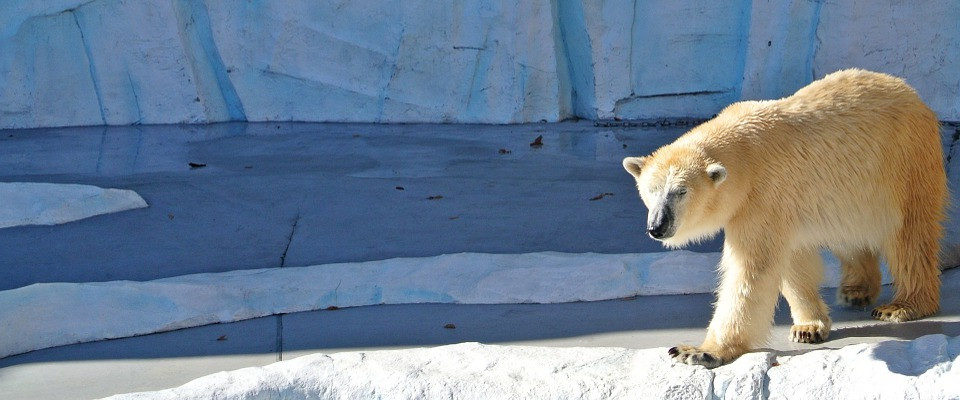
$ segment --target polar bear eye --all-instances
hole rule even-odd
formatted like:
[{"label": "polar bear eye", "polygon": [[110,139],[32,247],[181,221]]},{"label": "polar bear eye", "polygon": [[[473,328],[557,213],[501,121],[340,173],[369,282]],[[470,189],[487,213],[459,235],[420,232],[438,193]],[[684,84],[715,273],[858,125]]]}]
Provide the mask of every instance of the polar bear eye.
[{"label": "polar bear eye", "polygon": [[678,197],[679,197],[683,196],[687,194],[687,189],[682,187],[672,189],[671,194]]}]

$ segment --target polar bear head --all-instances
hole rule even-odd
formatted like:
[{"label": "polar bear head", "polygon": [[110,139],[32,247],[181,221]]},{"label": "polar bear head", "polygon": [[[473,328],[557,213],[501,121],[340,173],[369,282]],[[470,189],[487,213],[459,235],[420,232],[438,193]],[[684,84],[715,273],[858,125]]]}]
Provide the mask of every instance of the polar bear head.
[{"label": "polar bear head", "polygon": [[673,248],[711,237],[720,231],[728,217],[722,207],[724,184],[727,178],[727,169],[720,163],[710,159],[697,149],[670,144],[645,157],[628,157],[623,160],[623,166],[635,178],[641,199],[648,209],[646,231],[651,238],[661,241],[665,246]]}]

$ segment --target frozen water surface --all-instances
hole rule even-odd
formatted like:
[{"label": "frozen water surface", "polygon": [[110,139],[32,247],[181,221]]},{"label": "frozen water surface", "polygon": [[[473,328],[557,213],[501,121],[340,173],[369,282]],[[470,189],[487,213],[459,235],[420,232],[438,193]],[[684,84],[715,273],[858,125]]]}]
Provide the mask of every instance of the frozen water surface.
[{"label": "frozen water surface", "polygon": [[[244,124],[236,123],[199,126],[151,126],[43,129],[6,131],[0,138],[0,181],[75,183],[135,190],[152,206],[49,228],[17,227],[3,230],[0,245],[0,290],[41,282],[83,282],[117,280],[148,280],[194,273],[360,261],[466,252],[521,253],[542,251],[616,253],[660,252],[663,248],[642,234],[646,214],[629,176],[620,168],[621,157],[649,152],[683,132],[684,128],[605,128],[583,123],[509,125]],[[690,247],[694,251],[717,251],[718,240]],[[544,136],[542,148],[528,146],[539,135]],[[613,193],[598,200],[589,200],[603,193]],[[207,165],[191,169],[190,162]]]}]

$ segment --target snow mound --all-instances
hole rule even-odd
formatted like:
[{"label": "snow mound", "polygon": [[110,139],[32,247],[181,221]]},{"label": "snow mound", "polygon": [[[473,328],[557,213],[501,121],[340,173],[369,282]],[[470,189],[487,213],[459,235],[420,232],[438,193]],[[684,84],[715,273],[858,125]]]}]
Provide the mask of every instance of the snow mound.
[{"label": "snow mound", "polygon": [[713,386],[732,391],[741,385],[752,391],[762,388],[764,365],[769,365],[769,355],[765,353],[748,355],[727,366],[714,370],[673,364],[664,348],[639,350],[612,348],[558,348],[486,345],[475,343],[463,343],[433,348],[310,355],[269,365],[213,374],[169,390],[113,396],[117,399],[285,399],[354,399],[367,398],[422,399],[446,398],[469,399],[520,398],[555,399],[657,398],[672,399],[710,398]]},{"label": "snow mound", "polygon": [[146,207],[147,203],[135,191],[118,189],[105,189],[89,185],[19,182],[0,182],[0,199],[3,199],[3,205],[0,209],[0,228],[5,228],[24,225],[49,225],[60,224],[99,215]]},{"label": "snow mound", "polygon": [[[0,292],[0,326],[17,327],[0,331],[0,357],[61,345],[146,334],[216,323],[230,322],[276,314],[317,310],[331,306],[344,307],[386,304],[436,303],[482,304],[547,303],[606,300],[641,295],[709,293],[716,287],[718,253],[698,253],[687,251],[630,254],[563,253],[549,252],[514,254],[461,253],[419,258],[399,258],[376,261],[332,264],[293,268],[272,268],[188,275],[143,282],[119,281],[92,283],[40,283]],[[832,261],[827,285],[837,283],[836,263]]]},{"label": "snow mound", "polygon": [[432,348],[310,355],[269,365],[213,374],[167,390],[119,395],[111,399],[347,399],[370,398],[413,399],[451,398],[468,399],[512,398],[563,399],[653,398],[668,399],[751,398],[955,398],[960,395],[960,368],[953,368],[960,352],[960,338],[931,335],[908,342],[893,341],[849,346],[836,350],[813,351],[799,356],[777,358],[773,352],[759,352],[747,354],[730,364],[713,370],[678,364],[669,359],[665,348],[634,350],[614,348],[556,348],[488,345],[467,343]]}]

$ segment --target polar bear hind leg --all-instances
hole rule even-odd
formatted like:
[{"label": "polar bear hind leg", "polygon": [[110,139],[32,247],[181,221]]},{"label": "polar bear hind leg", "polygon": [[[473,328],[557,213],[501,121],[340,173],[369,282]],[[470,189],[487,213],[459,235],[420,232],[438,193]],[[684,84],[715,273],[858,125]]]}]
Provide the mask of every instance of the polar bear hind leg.
[{"label": "polar bear hind leg", "polygon": [[837,289],[836,298],[837,303],[848,307],[863,308],[872,304],[876,301],[881,289],[881,275],[879,263],[879,257],[876,251],[865,249],[859,249],[851,251],[833,250],[834,255],[841,261],[841,282]]}]

